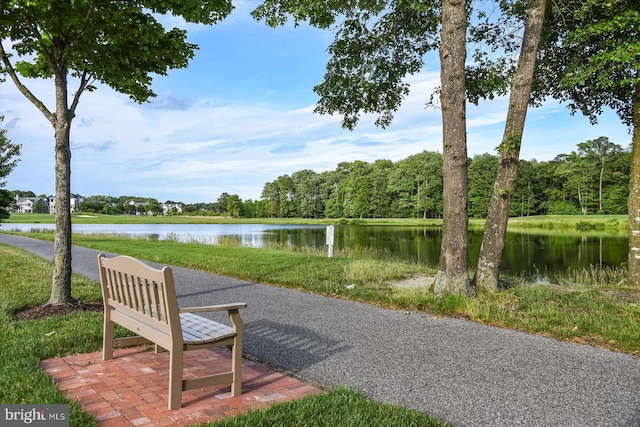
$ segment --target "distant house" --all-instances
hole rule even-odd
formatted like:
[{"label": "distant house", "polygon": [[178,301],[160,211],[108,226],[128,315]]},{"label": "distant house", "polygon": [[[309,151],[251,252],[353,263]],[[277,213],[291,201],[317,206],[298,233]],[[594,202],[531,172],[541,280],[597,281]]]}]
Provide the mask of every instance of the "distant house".
[{"label": "distant house", "polygon": [[182,212],[182,206],[184,206],[180,203],[163,203],[162,206],[163,211],[163,215],[176,214],[181,214]]},{"label": "distant house", "polygon": [[[135,214],[138,215],[140,214],[139,207],[144,207],[148,204],[147,200],[130,200],[127,204],[127,205],[132,206],[135,210]],[[145,211],[146,215],[147,214],[149,213]]]},{"label": "distant house", "polygon": [[[152,211],[147,209],[149,204],[149,200],[131,200],[126,204],[135,208],[136,215],[142,214],[142,209],[140,209],[141,205],[145,210],[144,214],[148,215],[152,215],[155,213]],[[180,203],[161,203],[162,211],[163,215],[178,213],[182,213],[182,209],[183,205]]]},{"label": "distant house", "polygon": [[15,206],[16,206],[15,212],[20,213],[33,213],[36,209],[36,203],[41,202],[44,206],[44,213],[49,212],[49,205],[47,200],[37,197],[22,197],[16,196]]},{"label": "distant house", "polygon": [[[70,209],[71,213],[75,212],[75,211],[82,202],[83,201],[83,197],[77,194],[70,194]],[[49,209],[49,213],[54,214],[56,213],[56,198],[52,196],[48,200]]]},{"label": "distant house", "polygon": [[139,206],[145,206],[148,202],[145,200],[130,200],[127,204],[131,206],[135,206],[136,208]]}]

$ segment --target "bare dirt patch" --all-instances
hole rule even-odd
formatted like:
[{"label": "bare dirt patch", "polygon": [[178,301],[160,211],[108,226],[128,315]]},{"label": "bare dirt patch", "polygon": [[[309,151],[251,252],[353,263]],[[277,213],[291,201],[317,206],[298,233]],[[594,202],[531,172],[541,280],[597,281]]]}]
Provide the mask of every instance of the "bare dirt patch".
[{"label": "bare dirt patch", "polygon": [[77,302],[72,304],[49,304],[49,303],[29,308],[18,312],[14,316],[14,320],[31,320],[53,316],[64,315],[79,311],[88,312],[103,312],[103,304],[99,302]]}]

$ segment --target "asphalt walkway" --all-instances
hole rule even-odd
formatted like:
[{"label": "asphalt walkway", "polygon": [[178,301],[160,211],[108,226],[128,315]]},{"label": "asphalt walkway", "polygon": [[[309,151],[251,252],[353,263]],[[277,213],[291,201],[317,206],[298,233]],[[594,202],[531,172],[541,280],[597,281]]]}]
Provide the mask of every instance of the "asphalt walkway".
[{"label": "asphalt walkway", "polygon": [[[429,413],[449,422],[454,426],[580,426],[640,426],[640,359],[614,352],[459,320],[385,309],[366,304],[336,299],[234,279],[175,267],[174,271],[180,306],[189,306],[241,301],[249,304],[242,314],[245,321],[245,352],[267,365],[281,369],[317,386],[350,386],[375,401],[395,403]],[[97,281],[97,251],[73,246],[73,270]],[[0,242],[21,247],[52,260],[52,243],[0,233]]]}]

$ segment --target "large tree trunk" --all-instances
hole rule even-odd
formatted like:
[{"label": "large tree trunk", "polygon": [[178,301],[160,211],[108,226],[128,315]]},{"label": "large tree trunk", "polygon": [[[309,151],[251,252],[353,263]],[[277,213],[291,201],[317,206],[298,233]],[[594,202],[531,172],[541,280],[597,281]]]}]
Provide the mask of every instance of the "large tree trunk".
[{"label": "large tree trunk", "polygon": [[505,242],[509,214],[517,179],[519,158],[522,138],[535,68],[535,63],[543,25],[546,6],[546,0],[530,0],[528,8],[524,34],[518,66],[512,85],[507,116],[503,138],[498,150],[500,157],[498,171],[494,186],[487,219],[485,224],[478,262],[473,281],[476,290],[497,291],[500,269]]},{"label": "large tree trunk", "polygon": [[632,166],[631,167],[630,188],[628,206],[628,227],[629,243],[628,266],[628,283],[634,286],[640,286],[640,86],[636,86],[634,91],[632,103],[633,113]]},{"label": "large tree trunk", "polygon": [[72,242],[71,233],[70,188],[71,169],[70,128],[72,118],[68,107],[66,74],[57,73],[55,78],[56,94],[56,107],[54,127],[55,131],[55,190],[56,226],[54,247],[52,289],[49,303],[56,304],[73,303],[74,301],[71,295],[71,246]]},{"label": "large tree trunk", "polygon": [[442,22],[440,56],[441,64],[441,102],[443,125],[443,231],[440,260],[434,286],[435,295],[451,293],[469,293],[468,260],[468,221],[467,204],[468,200],[466,118],[465,64],[466,54],[466,31],[467,25],[466,2],[462,0],[442,0]]}]

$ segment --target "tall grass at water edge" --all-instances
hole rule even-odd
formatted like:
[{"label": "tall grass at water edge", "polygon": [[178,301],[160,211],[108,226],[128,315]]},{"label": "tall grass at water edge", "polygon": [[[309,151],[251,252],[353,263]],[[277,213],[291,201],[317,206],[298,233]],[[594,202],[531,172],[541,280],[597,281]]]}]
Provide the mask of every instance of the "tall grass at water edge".
[{"label": "tall grass at water edge", "polygon": [[554,276],[553,283],[560,285],[571,286],[582,286],[586,287],[601,286],[605,286],[618,287],[623,286],[626,280],[627,272],[626,268],[605,266],[601,267],[591,265],[587,267],[578,269],[572,269],[562,274]]},{"label": "tall grass at water edge", "polygon": [[597,231],[626,232],[628,225],[628,217],[624,215],[540,215],[542,216],[522,217],[509,218],[509,229],[523,229],[556,230]]}]

